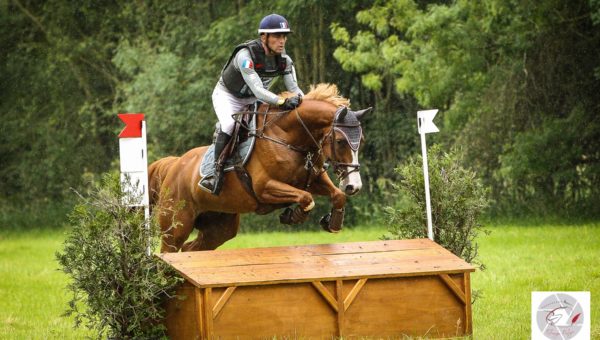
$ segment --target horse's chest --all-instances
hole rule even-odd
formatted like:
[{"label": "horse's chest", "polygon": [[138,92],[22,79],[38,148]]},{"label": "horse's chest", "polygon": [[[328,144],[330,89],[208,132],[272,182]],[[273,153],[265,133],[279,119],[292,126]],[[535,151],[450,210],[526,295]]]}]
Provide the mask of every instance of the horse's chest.
[{"label": "horse's chest", "polygon": [[303,189],[306,185],[308,181],[309,173],[310,172],[303,168],[299,169],[296,169],[288,172],[287,176],[284,176],[284,178],[282,178],[282,182],[284,182],[295,187]]}]

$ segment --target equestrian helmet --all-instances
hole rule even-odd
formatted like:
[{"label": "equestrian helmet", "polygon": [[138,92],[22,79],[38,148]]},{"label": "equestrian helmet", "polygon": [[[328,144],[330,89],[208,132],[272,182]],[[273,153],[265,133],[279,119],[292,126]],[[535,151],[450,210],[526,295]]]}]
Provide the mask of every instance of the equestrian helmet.
[{"label": "equestrian helmet", "polygon": [[261,20],[258,31],[259,34],[264,33],[290,33],[292,32],[289,27],[288,21],[282,16],[277,14],[271,14],[266,16]]}]

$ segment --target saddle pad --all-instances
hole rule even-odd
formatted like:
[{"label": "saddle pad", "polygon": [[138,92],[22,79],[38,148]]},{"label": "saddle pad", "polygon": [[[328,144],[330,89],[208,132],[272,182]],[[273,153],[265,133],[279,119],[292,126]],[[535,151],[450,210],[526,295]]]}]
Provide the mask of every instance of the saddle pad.
[{"label": "saddle pad", "polygon": [[[233,151],[226,161],[224,167],[224,172],[229,172],[234,170],[234,166],[238,164],[245,165],[248,160],[254,145],[256,137],[252,135],[240,144],[236,145]],[[214,144],[212,144],[203,157],[199,170],[200,176],[205,177],[214,173],[214,163],[215,159],[214,148]],[[256,129],[256,115],[253,115],[248,125],[249,131],[254,132]],[[245,130],[244,128],[240,128],[241,132]]]}]

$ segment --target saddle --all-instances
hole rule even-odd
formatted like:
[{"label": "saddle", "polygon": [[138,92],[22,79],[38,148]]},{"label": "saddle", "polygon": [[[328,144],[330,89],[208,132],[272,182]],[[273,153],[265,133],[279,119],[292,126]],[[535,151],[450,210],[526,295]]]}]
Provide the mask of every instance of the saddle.
[{"label": "saddle", "polygon": [[[252,114],[246,113],[237,120],[232,135],[233,137],[226,146],[221,157],[226,159],[222,161],[224,172],[229,172],[234,170],[238,167],[244,166],[248,160],[254,145],[256,137],[252,134],[256,129],[256,115]],[[213,174],[215,158],[214,149],[214,138],[213,142],[203,157],[199,170],[200,176],[205,177]],[[216,136],[220,130],[220,125],[217,123],[214,136]],[[247,111],[253,111],[255,103],[247,107]]]}]

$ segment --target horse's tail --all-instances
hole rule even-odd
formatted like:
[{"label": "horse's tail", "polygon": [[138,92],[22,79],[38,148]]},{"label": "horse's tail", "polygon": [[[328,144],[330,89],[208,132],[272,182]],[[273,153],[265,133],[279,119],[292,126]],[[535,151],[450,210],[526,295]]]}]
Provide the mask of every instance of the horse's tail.
[{"label": "horse's tail", "polygon": [[150,164],[148,169],[150,196],[150,206],[154,205],[158,201],[163,180],[165,179],[171,166],[179,157],[170,156],[158,160]]}]

